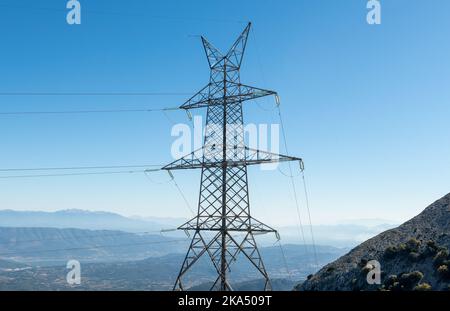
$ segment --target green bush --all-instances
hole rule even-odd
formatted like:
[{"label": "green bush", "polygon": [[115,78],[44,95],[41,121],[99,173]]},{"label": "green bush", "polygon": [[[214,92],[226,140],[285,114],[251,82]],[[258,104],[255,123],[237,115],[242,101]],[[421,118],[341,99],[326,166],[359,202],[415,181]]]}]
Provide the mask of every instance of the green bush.
[{"label": "green bush", "polygon": [[430,291],[432,290],[432,286],[430,284],[426,283],[422,283],[415,286],[413,290],[416,291]]},{"label": "green bush", "polygon": [[424,276],[422,272],[418,271],[413,271],[413,272],[402,274],[400,277],[400,283],[406,290],[411,289],[421,281],[423,277]]},{"label": "green bush", "polygon": [[431,240],[430,240],[425,244],[427,245],[425,249],[424,254],[428,256],[433,256],[437,253],[438,249],[438,247],[435,241]]},{"label": "green bush", "polygon": [[419,249],[421,244],[420,241],[414,238],[408,240],[406,244],[407,249],[411,252],[417,252]]},{"label": "green bush", "polygon": [[389,259],[392,258],[393,258],[397,255],[398,251],[396,247],[394,246],[390,246],[385,249],[384,256]]},{"label": "green bush", "polygon": [[400,243],[397,248],[398,250],[398,252],[406,252],[408,249],[407,245],[403,243]]},{"label": "green bush", "polygon": [[394,258],[399,255],[407,255],[412,252],[418,252],[420,247],[420,243],[421,242],[416,239],[410,239],[405,243],[401,243],[396,246],[390,246],[385,249],[384,256],[387,258]]},{"label": "green bush", "polygon": [[438,267],[442,265],[448,258],[449,257],[449,253],[447,249],[442,249],[436,254],[433,260],[435,266]]},{"label": "green bush", "polygon": [[398,278],[397,275],[389,275],[385,280],[384,284],[388,289],[394,285],[394,283],[398,282]]}]

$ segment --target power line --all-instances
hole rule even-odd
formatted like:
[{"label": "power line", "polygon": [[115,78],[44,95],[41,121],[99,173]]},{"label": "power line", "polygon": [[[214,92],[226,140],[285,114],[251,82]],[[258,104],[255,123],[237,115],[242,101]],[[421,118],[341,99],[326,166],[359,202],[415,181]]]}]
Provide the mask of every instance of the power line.
[{"label": "power line", "polygon": [[179,186],[175,179],[174,175],[169,171],[168,171],[171,177],[174,184],[184,201],[187,207],[194,216],[196,215],[194,211],[189,203],[189,202],[184,194],[184,193]]},{"label": "power line", "polygon": [[75,167],[77,166],[67,167],[48,167],[26,168],[2,168],[1,167],[0,172],[25,171],[46,171],[69,170],[78,170],[101,169],[108,169],[129,168],[133,168],[156,167],[161,167],[164,165],[154,164],[148,164],[146,165],[130,165],[108,166],[81,166]]},{"label": "power line", "polygon": [[79,114],[102,113],[122,113],[145,112],[164,112],[178,110],[180,109],[177,107],[172,107],[170,108],[165,108],[143,109],[119,109],[97,110],[79,110],[57,111],[20,111],[4,112],[0,112],[0,115],[23,115],[58,114]]},{"label": "power line", "polygon": [[162,113],[166,119],[171,125],[175,125],[177,123],[171,119],[172,118],[168,116],[170,115],[168,115],[166,110],[163,110]]},{"label": "power line", "polygon": [[168,171],[167,171],[170,177],[170,179],[164,182],[157,182],[151,179],[151,178],[148,173],[156,171],[157,170],[154,170],[150,171],[144,171],[145,175],[149,181],[155,184],[165,184],[170,182],[174,182],[173,183],[183,200],[186,206],[192,214],[193,215],[195,216],[195,213],[188,201],[187,198],[184,193],[181,189],[177,182],[176,183],[175,177],[172,172]]},{"label": "power line", "polygon": [[[278,109],[278,113],[283,134],[285,145],[285,150],[288,155],[287,141],[286,136],[284,130],[284,125],[281,118],[281,114],[279,108],[279,99],[277,99],[275,105],[271,108],[266,108],[261,105],[257,99],[255,101],[259,109],[266,112],[269,112],[272,120],[275,124],[273,113],[270,113],[277,109]],[[267,85],[264,70],[262,64],[260,51],[256,36],[256,32],[252,31],[252,34],[254,38],[255,42],[257,58],[262,81],[262,82]],[[301,236],[305,245],[305,251],[307,251],[306,242],[305,240],[303,228],[299,211],[297,197],[296,198],[295,184],[294,187],[295,204],[296,202],[298,216],[301,230],[300,231]],[[292,275],[288,267],[283,247],[280,240],[276,242],[278,242],[285,266],[287,272],[290,280],[292,280]],[[288,163],[291,175],[285,174],[281,169],[279,165],[277,169],[282,175],[288,177],[293,178],[292,174],[291,163]]]},{"label": "power line", "polygon": [[310,211],[309,196],[306,183],[304,171],[302,171],[303,186],[304,190],[306,205],[308,215],[310,226],[310,231],[311,237],[313,244],[315,259],[317,267],[318,265],[318,261],[316,247],[315,243],[315,239],[312,227],[312,220]]},{"label": "power line", "polygon": [[301,173],[300,171],[297,175],[290,175],[286,173],[283,172],[279,166],[277,169],[283,176],[291,178],[298,177],[302,174]]},{"label": "power line", "polygon": [[144,174],[147,179],[152,183],[154,184],[161,185],[166,184],[172,181],[171,177],[169,180],[160,182],[161,181],[156,181],[151,178],[148,173],[151,172],[157,171],[155,170],[147,170],[143,172],[145,173]]},{"label": "power line", "polygon": [[38,174],[22,175],[18,175],[0,176],[0,179],[9,179],[30,178],[55,177],[79,176],[92,175],[102,175],[123,174],[128,174],[143,173],[146,171],[142,170],[129,170],[125,171],[108,171],[100,172],[78,173],[72,173],[50,174]]},{"label": "power line", "polygon": [[193,93],[185,93],[181,92],[177,93],[159,92],[0,92],[0,96],[189,96]]},{"label": "power line", "polygon": [[[237,24],[248,23],[248,21],[231,19],[217,18],[190,16],[185,15],[180,17],[172,16],[142,14],[138,13],[116,12],[111,11],[91,10],[84,10],[85,13],[90,14],[104,15],[117,16],[140,17],[144,17],[147,19],[155,19],[166,20],[191,21],[204,22],[227,23],[235,23]],[[26,10],[34,10],[54,12],[67,12],[67,9],[62,8],[42,7],[32,7],[28,6],[24,7],[20,6],[15,6],[0,4],[0,7],[4,8]]]},{"label": "power line", "polygon": [[288,266],[287,261],[283,247],[280,240],[277,241],[277,242],[279,246],[283,261],[283,262],[285,266],[286,272],[287,270],[289,280],[292,281],[292,275],[290,271]]},{"label": "power line", "polygon": [[[300,209],[298,201],[297,193],[294,181],[293,176],[292,168],[289,161],[288,165],[290,173],[290,179],[292,187],[295,202],[297,213],[299,223],[299,227],[302,239],[305,246],[305,249],[307,249],[305,237],[302,223]],[[288,149],[285,131],[284,128],[284,123],[281,114],[281,110],[279,106],[278,107],[278,113],[280,121],[280,124],[282,132],[285,148],[286,153],[288,153]]]},{"label": "power line", "polygon": [[[290,179],[294,195],[295,202],[297,213],[298,218],[301,231],[302,238],[305,245],[305,251],[306,249],[306,243],[301,217],[300,209],[294,179],[292,168],[289,161],[288,165],[290,174]],[[311,217],[309,207],[309,199],[307,195],[306,189],[306,185],[304,183],[305,187],[305,192],[307,205],[307,209],[309,218],[309,223],[312,241],[313,247],[313,253],[316,264],[318,267],[318,260],[317,253],[313,231]],[[286,135],[284,127],[284,123],[281,114],[281,110],[279,105],[277,105],[280,122],[285,148],[288,154],[288,151]]]}]

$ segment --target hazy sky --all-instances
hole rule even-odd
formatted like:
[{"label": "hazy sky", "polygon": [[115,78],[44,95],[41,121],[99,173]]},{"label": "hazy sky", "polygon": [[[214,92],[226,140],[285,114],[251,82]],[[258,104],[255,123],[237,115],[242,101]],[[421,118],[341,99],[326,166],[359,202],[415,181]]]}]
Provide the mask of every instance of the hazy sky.
[{"label": "hazy sky", "polygon": [[[382,1],[382,25],[372,27],[366,23],[366,0],[333,1],[329,0],[255,1],[218,1],[114,1],[82,0],[82,25],[67,26],[65,1],[0,1],[0,92],[135,92],[194,93],[208,82],[209,70],[198,35],[203,34],[221,50],[227,49],[249,21],[254,22],[241,72],[242,83],[276,90],[280,94],[290,154],[305,158],[313,224],[338,222],[347,219],[376,218],[403,221],[415,215],[427,205],[450,191],[450,2],[446,0],[408,0]],[[170,151],[172,122],[188,122],[184,112],[168,112],[169,119],[158,113],[143,113],[60,115],[0,115],[0,169],[17,168],[147,164],[164,164],[172,161]],[[0,179],[0,209],[35,210],[54,210],[74,208],[117,212],[126,215],[189,217],[190,213],[176,189],[164,174],[155,174],[152,182],[142,174],[121,175]],[[144,97],[132,96],[79,97],[60,96],[2,96],[0,100],[0,112],[21,111],[156,108],[181,105],[189,95]],[[296,222],[296,211],[288,178],[276,171],[263,172],[251,167],[249,175],[253,215],[274,226]],[[278,123],[273,99],[245,103],[245,119],[249,122]],[[200,171],[174,173],[192,208],[197,205]],[[298,194],[303,196],[301,179],[296,178]],[[0,172],[1,176],[18,175],[22,172]],[[306,216],[302,198],[302,217]]]}]

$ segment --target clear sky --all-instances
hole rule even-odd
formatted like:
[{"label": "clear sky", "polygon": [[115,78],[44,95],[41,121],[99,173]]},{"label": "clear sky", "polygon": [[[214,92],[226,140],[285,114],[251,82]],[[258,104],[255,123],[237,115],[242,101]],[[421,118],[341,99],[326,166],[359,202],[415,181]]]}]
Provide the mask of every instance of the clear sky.
[{"label": "clear sky", "polygon": [[[45,1],[1,0],[0,8],[0,112],[21,111],[156,108],[179,105],[208,82],[209,70],[198,35],[203,34],[219,49],[226,50],[250,20],[254,22],[241,72],[242,83],[275,90],[280,94],[290,154],[305,158],[313,224],[331,223],[348,219],[375,218],[403,221],[415,215],[427,205],[450,191],[450,2],[446,0],[382,0],[382,25],[371,26],[366,23],[366,0],[216,1],[118,1],[82,0],[82,25],[67,26],[65,0]],[[172,161],[170,151],[172,122],[188,122],[183,112],[168,112],[169,121],[162,113],[137,113],[64,115],[0,115],[0,169],[15,168],[147,164],[164,164]],[[125,215],[189,217],[190,213],[173,184],[167,182],[167,176],[157,173],[151,181],[142,174],[14,179],[0,179],[0,209],[51,210],[74,208],[117,212]],[[273,226],[295,223],[296,213],[288,178],[277,172],[262,172],[251,167],[249,177],[253,214]],[[187,95],[141,96],[5,96],[6,92],[143,92],[182,93]],[[245,119],[249,122],[278,122],[272,99],[245,103]],[[200,171],[176,172],[176,178],[193,208],[197,203]],[[301,180],[297,178],[297,192],[302,195]],[[302,217],[306,216],[302,199]],[[0,172],[3,177],[12,172]]]}]

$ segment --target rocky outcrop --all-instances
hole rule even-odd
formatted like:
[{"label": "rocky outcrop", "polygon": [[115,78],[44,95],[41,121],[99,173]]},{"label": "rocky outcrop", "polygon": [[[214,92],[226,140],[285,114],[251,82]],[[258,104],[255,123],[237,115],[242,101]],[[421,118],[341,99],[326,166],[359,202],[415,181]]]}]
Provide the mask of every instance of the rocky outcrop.
[{"label": "rocky outcrop", "polygon": [[[450,193],[426,208],[422,213],[396,228],[384,232],[364,242],[337,260],[325,266],[317,273],[308,277],[306,281],[296,286],[296,290],[316,291],[335,290],[341,291],[366,290],[449,290],[450,278],[450,258],[449,254],[450,242]],[[367,275],[375,267],[367,264],[372,260],[377,260],[381,265],[381,284],[368,284]]]}]

